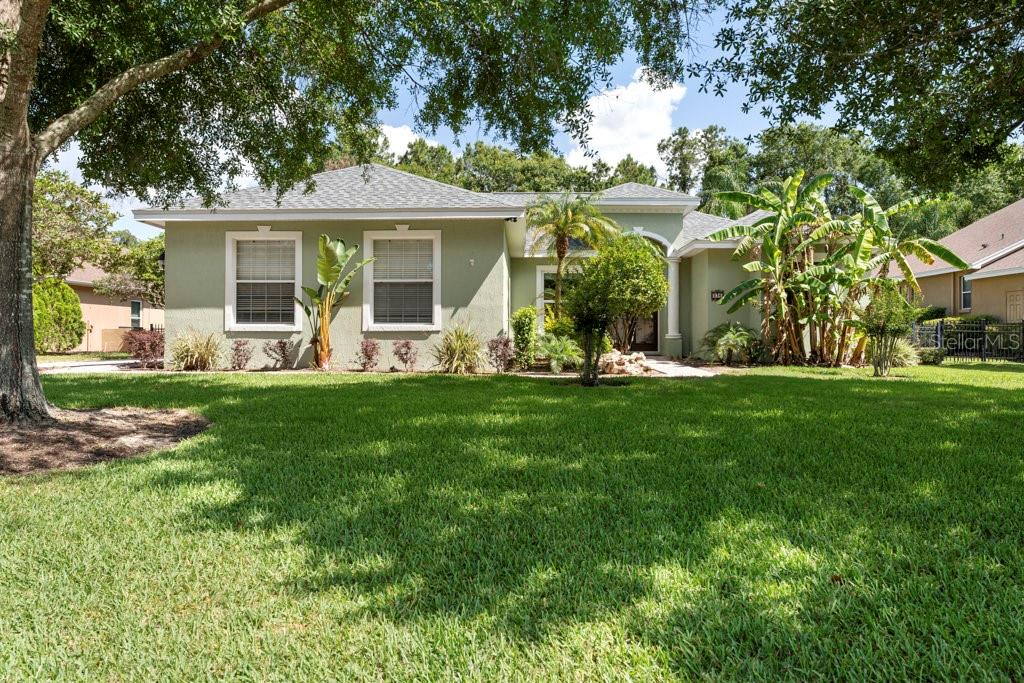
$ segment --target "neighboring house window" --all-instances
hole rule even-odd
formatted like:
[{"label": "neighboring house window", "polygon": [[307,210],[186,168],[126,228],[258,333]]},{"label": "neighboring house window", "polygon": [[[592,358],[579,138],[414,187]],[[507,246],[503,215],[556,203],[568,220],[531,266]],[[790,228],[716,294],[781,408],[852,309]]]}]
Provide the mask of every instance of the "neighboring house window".
[{"label": "neighboring house window", "polygon": [[301,297],[301,232],[228,232],[227,239],[225,323],[228,330],[273,331],[301,331],[301,326],[295,297]]},{"label": "neighboring house window", "polygon": [[440,231],[397,230],[364,233],[367,257],[374,259],[364,270],[364,331],[435,331],[440,329]]},{"label": "neighboring house window", "polygon": [[545,265],[543,266],[537,266],[536,285],[536,302],[538,326],[538,331],[543,332],[544,328],[544,320],[547,307],[554,304],[556,266]]},{"label": "neighboring house window", "polygon": [[133,329],[137,329],[141,327],[142,307],[142,302],[139,300],[132,300],[130,303],[130,325]]},{"label": "neighboring house window", "polygon": [[972,303],[972,282],[961,276],[960,280],[961,288],[961,310],[968,311],[971,309]]}]

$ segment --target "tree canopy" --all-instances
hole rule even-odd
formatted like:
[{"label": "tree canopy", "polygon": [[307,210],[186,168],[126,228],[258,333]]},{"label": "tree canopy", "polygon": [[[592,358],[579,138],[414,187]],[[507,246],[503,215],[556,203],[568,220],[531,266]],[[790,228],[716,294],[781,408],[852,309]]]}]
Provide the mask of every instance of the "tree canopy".
[{"label": "tree canopy", "polygon": [[[438,3],[416,0],[374,3],[319,0],[246,0],[175,3],[148,0],[127,4],[68,0],[53,2],[39,47],[37,75],[29,109],[29,127],[59,142],[76,133],[82,150],[84,177],[117,191],[167,202],[188,191],[211,199],[225,176],[233,177],[250,168],[263,186],[296,184],[323,165],[335,137],[344,138],[348,149],[359,159],[371,157],[377,143],[372,126],[380,110],[394,106],[399,88],[410,88],[418,99],[417,123],[429,130],[445,124],[458,132],[479,118],[484,130],[498,133],[528,150],[543,149],[561,127],[582,136],[588,123],[587,96],[609,81],[609,69],[626,49],[632,49],[658,83],[681,78],[685,64],[686,12],[698,9],[666,0],[638,2],[543,1],[524,6],[488,2]],[[124,77],[131,81],[107,93],[102,89]],[[174,65],[159,61],[174,54]]]},{"label": "tree canopy", "polygon": [[[868,191],[883,204],[890,205],[922,193],[922,189],[873,149],[872,141],[861,132],[844,133],[832,128],[806,123],[768,127],[748,141],[738,140],[716,125],[697,132],[682,127],[660,143],[659,149],[669,169],[669,186],[684,191],[699,189],[702,211],[736,219],[753,209],[723,200],[719,193],[742,191],[753,192],[763,184],[778,183],[804,169],[809,176],[828,174],[833,178],[821,194],[831,212],[839,216],[857,213],[861,207],[855,196],[847,190],[854,185]],[[1010,144],[1002,161],[993,162],[976,171],[969,172],[952,184],[951,191],[931,194],[936,201],[921,204],[893,218],[894,229],[901,234],[942,237],[1024,196],[1024,147]]]},{"label": "tree canopy", "polygon": [[880,151],[900,172],[928,190],[949,190],[955,181],[989,163],[1007,158],[1006,142],[1024,125],[1024,89],[1022,85],[1024,13],[1014,0],[982,0],[971,2],[931,0],[819,3],[800,0],[727,0],[725,20],[714,41],[721,54],[695,70],[704,75],[704,87],[722,93],[733,80],[746,84],[749,93],[747,105],[786,123],[801,115],[818,118],[831,106],[845,130],[862,129],[870,133]]},{"label": "tree canopy", "polygon": [[37,178],[33,209],[32,273],[35,280],[48,278],[61,279],[87,262],[106,267],[114,255],[114,247],[109,230],[116,217],[100,195],[74,182],[66,173],[58,171],[46,171]]}]

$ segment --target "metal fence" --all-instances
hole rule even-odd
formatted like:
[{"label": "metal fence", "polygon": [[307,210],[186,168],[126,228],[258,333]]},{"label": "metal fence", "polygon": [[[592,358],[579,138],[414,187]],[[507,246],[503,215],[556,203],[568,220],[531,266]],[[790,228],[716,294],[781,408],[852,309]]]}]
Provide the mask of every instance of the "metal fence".
[{"label": "metal fence", "polygon": [[914,326],[911,342],[922,348],[945,348],[947,357],[970,359],[1024,361],[1024,321],[1017,323],[997,323],[946,321],[941,320],[933,323],[919,323]]}]

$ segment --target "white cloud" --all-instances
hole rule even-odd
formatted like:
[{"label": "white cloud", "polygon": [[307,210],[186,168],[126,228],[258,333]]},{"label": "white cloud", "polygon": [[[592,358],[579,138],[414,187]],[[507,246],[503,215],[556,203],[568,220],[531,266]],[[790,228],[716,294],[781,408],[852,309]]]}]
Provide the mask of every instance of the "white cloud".
[{"label": "white cloud", "polygon": [[[400,156],[406,152],[409,144],[418,138],[423,137],[413,131],[411,127],[407,125],[396,126],[382,125],[381,129],[388,143],[388,150],[397,157]],[[425,139],[428,145],[435,146],[441,143],[433,140]]]},{"label": "white cloud", "polygon": [[[589,99],[589,108],[593,116],[589,131],[591,139],[588,146],[604,161],[613,166],[629,154],[642,163],[655,166],[659,176],[664,177],[668,170],[657,154],[657,143],[672,133],[672,115],[685,95],[686,87],[676,82],[665,89],[657,90],[642,79],[643,69],[636,69],[630,83],[607,90]],[[568,161],[575,165],[590,165],[593,160],[587,157],[583,149],[578,145],[567,154]]]}]

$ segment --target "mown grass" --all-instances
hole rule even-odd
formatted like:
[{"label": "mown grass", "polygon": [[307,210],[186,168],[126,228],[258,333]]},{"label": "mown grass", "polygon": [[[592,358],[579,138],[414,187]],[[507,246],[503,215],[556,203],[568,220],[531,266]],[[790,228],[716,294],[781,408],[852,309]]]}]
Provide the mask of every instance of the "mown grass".
[{"label": "mown grass", "polygon": [[211,430],[172,451],[81,471],[0,479],[0,670],[10,679],[150,680],[245,679],[425,680],[904,679],[1020,679],[1024,674],[1024,370],[1018,365],[911,369],[891,380],[871,380],[863,372],[766,369],[704,380],[642,380],[591,390],[559,382],[511,377],[456,378],[314,374],[46,376],[46,391],[62,407],[126,405],[196,408],[214,421]]}]

